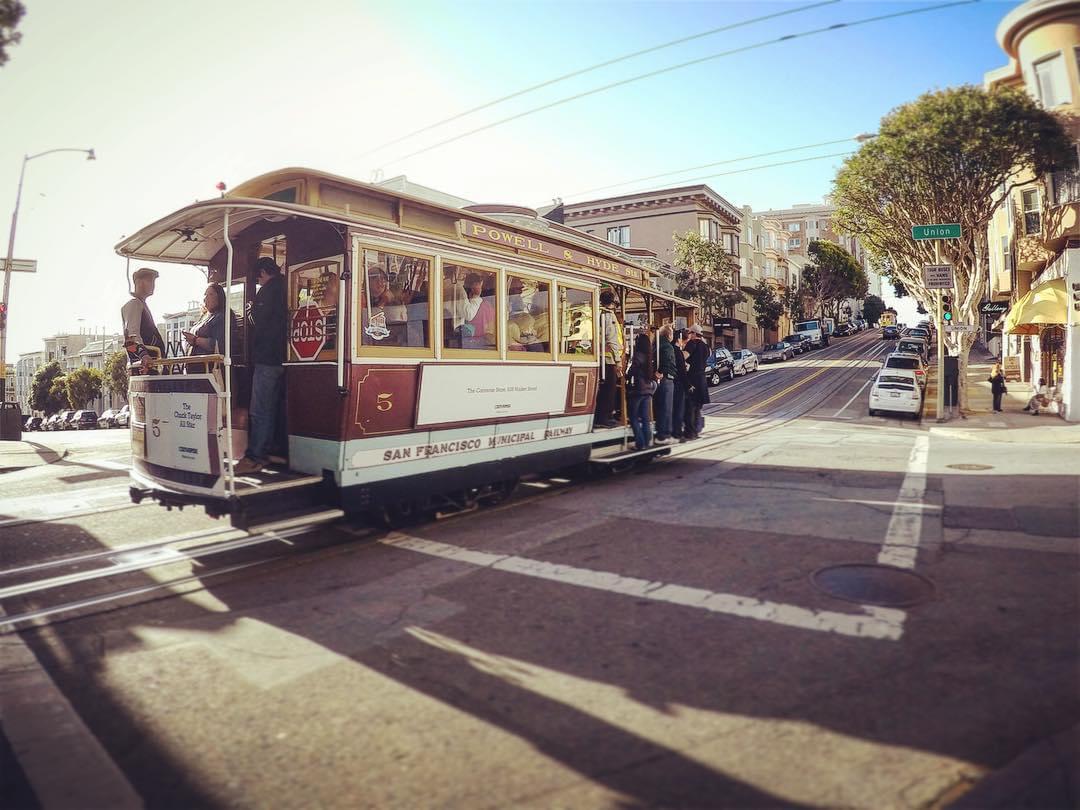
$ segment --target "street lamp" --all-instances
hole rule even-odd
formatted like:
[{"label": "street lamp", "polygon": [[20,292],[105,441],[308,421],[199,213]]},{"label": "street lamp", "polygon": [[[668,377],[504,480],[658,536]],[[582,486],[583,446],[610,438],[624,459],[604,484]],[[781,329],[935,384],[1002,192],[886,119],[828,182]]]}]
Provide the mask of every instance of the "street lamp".
[{"label": "street lamp", "polygon": [[878,133],[870,133],[865,132],[855,135],[852,139],[859,143],[863,143],[874,138],[878,137]]},{"label": "street lamp", "polygon": [[19,179],[16,201],[11,222],[4,272],[2,303],[0,307],[0,402],[6,401],[6,365],[7,319],[9,300],[9,294],[17,220],[26,166],[29,161],[51,154],[61,152],[80,152],[87,155],[87,160],[96,160],[95,149],[60,148],[24,156]]}]

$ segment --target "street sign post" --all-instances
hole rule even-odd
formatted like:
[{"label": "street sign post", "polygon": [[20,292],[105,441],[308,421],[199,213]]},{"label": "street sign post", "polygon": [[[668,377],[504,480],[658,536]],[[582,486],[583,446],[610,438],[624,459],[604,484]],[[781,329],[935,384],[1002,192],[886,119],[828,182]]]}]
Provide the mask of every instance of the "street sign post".
[{"label": "street sign post", "polygon": [[962,234],[962,229],[960,224],[956,223],[950,224],[918,225],[912,227],[912,238],[917,241],[924,240],[955,239],[961,238]]},{"label": "street sign post", "polygon": [[923,276],[924,286],[928,289],[952,289],[955,284],[953,268],[952,264],[928,264],[923,266]]}]

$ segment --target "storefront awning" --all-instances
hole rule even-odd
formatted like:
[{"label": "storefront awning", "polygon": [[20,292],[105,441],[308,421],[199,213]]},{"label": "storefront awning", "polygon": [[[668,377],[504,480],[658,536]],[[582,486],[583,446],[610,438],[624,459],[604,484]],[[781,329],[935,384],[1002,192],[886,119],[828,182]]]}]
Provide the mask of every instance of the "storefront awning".
[{"label": "storefront awning", "polygon": [[1054,279],[1029,291],[1012,307],[1005,319],[1003,332],[1014,334],[1038,334],[1040,327],[1048,325],[1062,325],[1067,322],[1068,310],[1068,296],[1064,279]]}]

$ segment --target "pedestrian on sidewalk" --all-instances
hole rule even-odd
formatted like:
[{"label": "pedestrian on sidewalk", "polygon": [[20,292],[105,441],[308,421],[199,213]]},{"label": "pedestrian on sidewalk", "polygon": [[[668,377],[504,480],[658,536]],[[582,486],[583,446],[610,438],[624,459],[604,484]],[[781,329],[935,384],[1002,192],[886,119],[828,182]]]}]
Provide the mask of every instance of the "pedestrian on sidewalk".
[{"label": "pedestrian on sidewalk", "polygon": [[988,380],[991,384],[991,389],[993,400],[993,408],[994,412],[1002,412],[1001,402],[1003,394],[1007,393],[1007,389],[1001,363],[996,361],[991,369],[991,373]]},{"label": "pedestrian on sidewalk", "polygon": [[1049,404],[1048,390],[1044,378],[1039,378],[1038,383],[1032,386],[1033,393],[1023,410],[1028,411],[1033,415],[1038,415],[1040,406],[1045,406]]}]

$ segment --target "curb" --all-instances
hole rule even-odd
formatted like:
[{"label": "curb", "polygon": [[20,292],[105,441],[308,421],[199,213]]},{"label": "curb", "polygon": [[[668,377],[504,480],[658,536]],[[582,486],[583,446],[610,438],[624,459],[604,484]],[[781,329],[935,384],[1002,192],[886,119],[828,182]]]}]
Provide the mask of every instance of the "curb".
[{"label": "curb", "polygon": [[15,632],[0,637],[0,725],[16,761],[39,806],[45,810],[58,810],[62,808],[105,807],[126,810],[144,807],[142,800],[96,738],[49,676],[32,651]]}]

